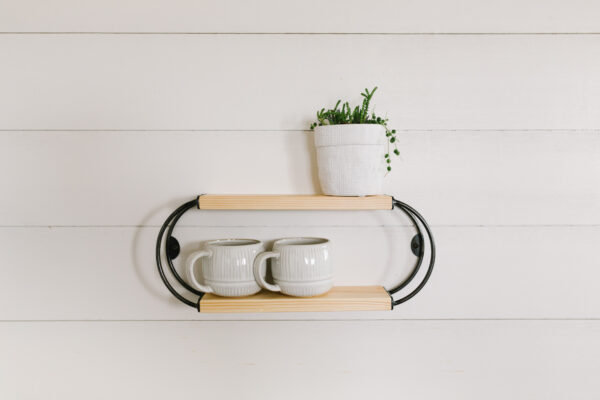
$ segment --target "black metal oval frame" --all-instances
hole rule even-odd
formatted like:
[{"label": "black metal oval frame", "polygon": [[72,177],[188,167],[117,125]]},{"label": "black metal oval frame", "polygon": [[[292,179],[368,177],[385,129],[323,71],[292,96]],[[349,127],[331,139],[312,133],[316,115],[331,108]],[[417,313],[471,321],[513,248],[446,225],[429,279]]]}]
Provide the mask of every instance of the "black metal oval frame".
[{"label": "black metal oval frame", "polygon": [[[418,293],[427,283],[432,273],[435,262],[436,253],[435,242],[430,227],[420,213],[410,206],[392,197],[392,209],[398,207],[411,221],[417,232],[411,241],[411,251],[417,256],[417,260],[410,274],[399,285],[387,291],[392,299],[392,307],[408,301]],[[166,219],[159,232],[156,244],[156,260],[158,271],[163,282],[169,291],[179,300],[189,306],[197,309],[199,302],[205,293],[197,290],[190,286],[179,274],[176,270],[172,260],[178,256],[180,248],[178,241],[172,235],[175,226],[184,213],[199,204],[198,197],[180,206]],[[430,250],[429,265],[425,275],[417,287],[401,298],[394,300],[393,295],[406,287],[416,276],[422,265],[425,255],[424,237],[418,220],[427,234]],[[163,242],[168,266],[171,273],[175,278],[185,289],[199,297],[196,302],[191,301],[176,291],[167,278],[162,263],[161,249]]]}]

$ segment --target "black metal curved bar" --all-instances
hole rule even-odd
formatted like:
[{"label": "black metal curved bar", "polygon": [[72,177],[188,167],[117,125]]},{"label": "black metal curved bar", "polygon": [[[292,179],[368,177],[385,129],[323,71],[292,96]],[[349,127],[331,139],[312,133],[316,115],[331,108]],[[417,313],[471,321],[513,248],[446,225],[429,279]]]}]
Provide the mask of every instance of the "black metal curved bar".
[{"label": "black metal curved bar", "polygon": [[[174,220],[178,220],[185,212],[198,204],[197,200],[193,200],[185,203],[174,211],[166,220],[163,224],[158,234],[156,246],[156,260],[158,271],[163,282],[167,288],[178,300],[191,307],[195,308],[197,307],[197,303],[187,299],[175,290],[168,280],[164,272],[161,259],[161,248],[164,233]],[[172,232],[174,224],[170,228],[166,239],[165,240],[165,250],[167,250],[167,244]],[[172,263],[171,259],[167,253],[167,259],[171,265]],[[177,273],[175,271],[175,276],[181,279]]]},{"label": "black metal curved bar", "polygon": [[421,244],[419,247],[419,252],[416,263],[408,277],[394,288],[387,291],[391,295],[392,295],[401,290],[409,284],[416,276],[419,271],[423,261],[424,257],[424,252],[423,239],[422,241],[423,236],[420,228],[414,217],[410,213],[403,209],[404,208],[399,207],[402,212],[408,217],[417,231],[417,236],[420,240]]},{"label": "black metal curved bar", "polygon": [[[420,284],[408,294],[401,298],[392,302],[393,306],[396,306],[409,300],[417,294],[425,285],[431,276],[435,262],[436,252],[435,243],[429,226],[423,217],[413,208],[407,204],[393,198],[393,205],[398,207],[408,215],[411,215],[417,219],[418,219],[425,229],[430,243],[430,256],[429,265],[426,273]],[[424,256],[424,243],[422,243],[419,255],[419,259],[413,271],[409,277],[397,287],[389,291],[390,295],[397,292],[408,284],[416,274]],[[415,224],[417,231],[421,234],[420,228]],[[416,222],[414,218],[411,218],[412,222]]]},{"label": "black metal curved bar", "polygon": [[[198,290],[189,285],[179,274],[176,270],[172,261],[167,252],[167,262],[170,270],[173,275],[180,284],[187,290],[198,296],[203,296],[204,292]],[[168,245],[168,242],[171,237],[175,226],[183,214],[188,210],[198,204],[196,199],[196,203],[191,207],[185,209],[176,215],[174,217],[170,225],[167,230],[166,240],[165,244]]]}]

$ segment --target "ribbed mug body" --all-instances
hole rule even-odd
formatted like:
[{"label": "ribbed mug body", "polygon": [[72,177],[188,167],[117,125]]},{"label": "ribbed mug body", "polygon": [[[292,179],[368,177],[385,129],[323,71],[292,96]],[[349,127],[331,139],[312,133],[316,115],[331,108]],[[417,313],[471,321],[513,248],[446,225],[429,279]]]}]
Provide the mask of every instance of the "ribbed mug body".
[{"label": "ribbed mug body", "polygon": [[265,250],[263,244],[259,241],[251,239],[226,239],[207,242],[205,248],[210,251],[211,255],[202,259],[202,274],[205,284],[211,287],[216,295],[231,297],[238,297],[251,295],[260,291],[260,286],[256,283],[253,273],[253,263],[257,254]]},{"label": "ribbed mug body", "polygon": [[278,258],[272,259],[271,269],[274,282],[281,288],[281,292],[292,296],[307,297],[326,293],[333,285],[333,275],[329,243],[328,239],[314,238],[289,238],[276,241],[272,250],[280,254]]}]

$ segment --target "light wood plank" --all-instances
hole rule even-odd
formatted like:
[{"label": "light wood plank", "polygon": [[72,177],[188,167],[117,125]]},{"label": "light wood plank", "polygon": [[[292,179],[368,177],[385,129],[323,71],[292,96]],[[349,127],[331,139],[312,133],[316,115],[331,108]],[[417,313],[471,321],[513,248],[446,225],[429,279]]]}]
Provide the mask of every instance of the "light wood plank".
[{"label": "light wood plank", "polygon": [[[599,36],[554,35],[538,36],[453,36],[274,35],[0,35],[2,58],[0,65],[0,129],[101,129],[306,130],[320,107],[333,106],[340,97],[357,104],[362,88],[380,86],[374,101],[375,111],[390,118],[390,126],[399,129],[592,129],[600,127],[600,74]],[[266,148],[260,157],[268,158],[274,154]]]},{"label": "light wood plank", "polygon": [[[193,133],[169,132],[5,132],[0,135],[0,185],[4,189],[0,198],[0,225],[160,225],[175,208],[202,193],[320,193],[312,134],[303,132],[215,132]],[[384,180],[384,192],[416,207],[432,225],[600,225],[600,183],[600,157],[600,131],[502,132],[441,131],[437,132],[403,132],[398,138],[402,157],[394,159],[394,170]],[[363,226],[409,224],[397,211],[217,211],[203,212],[195,209],[189,211],[180,224],[204,226]],[[267,148],[270,157],[255,157]]]},{"label": "light wood plank", "polygon": [[[246,314],[205,314],[179,303],[166,289],[159,278],[154,259],[154,248],[158,227],[128,228],[0,228],[0,246],[5,272],[0,283],[0,320],[75,319],[182,319],[189,320],[222,319],[372,319],[449,318],[600,318],[600,294],[597,283],[600,279],[597,257],[600,227],[547,227],[435,227],[434,233],[438,247],[436,267],[429,283],[414,299],[389,311],[326,313]],[[316,236],[330,238],[334,263],[334,285],[339,286],[382,285],[389,289],[408,274],[416,260],[408,245],[415,231],[408,228],[385,227],[312,227],[303,226],[259,227],[182,227],[174,229],[182,247],[182,254],[174,262],[181,271],[186,255],[200,248],[201,241],[229,237],[251,237],[265,241],[268,248],[276,238],[299,236]],[[188,295],[195,302],[196,296]]]},{"label": "light wood plank", "polygon": [[262,291],[255,295],[241,298],[226,298],[210,294],[204,295],[199,304],[199,312],[204,313],[254,313],[277,312],[327,312],[350,311],[386,311],[391,309],[391,298],[387,291],[381,286],[338,286],[323,295],[307,298],[291,297],[279,293]]},{"label": "light wood plank", "polygon": [[478,400],[535,399],[554,400],[594,398],[600,389],[597,377],[600,369],[600,321],[364,321],[309,322],[305,321],[251,322],[173,322],[135,322],[7,323],[0,325],[0,397],[4,399],[145,399],[154,400],[199,398],[228,399],[300,400],[310,398],[348,399],[352,400],[397,398],[400,390],[404,398]]},{"label": "light wood plank", "polygon": [[3,31],[54,32],[212,32],[383,32],[387,33],[476,32],[597,32],[597,17],[600,12],[597,2],[588,0],[488,0],[484,2],[476,0],[456,0],[452,1],[434,0],[407,1],[371,0],[368,4],[368,11],[372,18],[365,18],[365,2],[358,0],[308,0],[298,1],[256,0],[251,2],[240,0],[154,0],[150,3],[143,0],[92,0],[83,2],[75,0],[56,0],[51,2],[36,0],[21,0],[0,3],[0,26]]},{"label": "light wood plank", "polygon": [[198,200],[199,208],[203,210],[387,210],[392,210],[392,197],[385,195],[378,195],[362,197],[342,197],[319,195],[229,195],[207,194],[199,196]]}]

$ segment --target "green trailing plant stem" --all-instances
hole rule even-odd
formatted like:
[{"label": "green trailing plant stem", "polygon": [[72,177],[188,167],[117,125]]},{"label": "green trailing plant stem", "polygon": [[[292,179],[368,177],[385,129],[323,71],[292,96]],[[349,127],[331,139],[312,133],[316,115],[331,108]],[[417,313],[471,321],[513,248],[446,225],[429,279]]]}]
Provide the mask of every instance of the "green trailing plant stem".
[{"label": "green trailing plant stem", "polygon": [[392,151],[397,157],[400,153],[397,147],[396,136],[396,130],[387,127],[388,119],[379,117],[373,112],[369,113],[370,102],[377,88],[375,86],[370,92],[367,88],[361,95],[363,98],[362,105],[352,109],[348,102],[343,103],[340,109],[341,100],[338,100],[333,109],[327,109],[323,108],[317,112],[317,121],[311,124],[310,129],[313,130],[318,126],[329,125],[352,124],[377,124],[382,125],[385,129],[388,142],[388,149],[384,156],[386,161],[388,173],[392,169],[391,164],[390,149],[393,147]]}]

